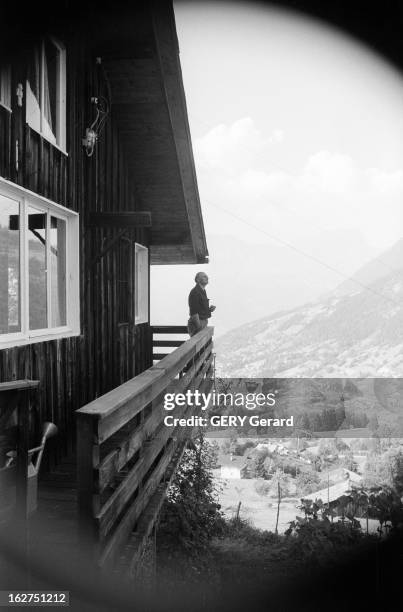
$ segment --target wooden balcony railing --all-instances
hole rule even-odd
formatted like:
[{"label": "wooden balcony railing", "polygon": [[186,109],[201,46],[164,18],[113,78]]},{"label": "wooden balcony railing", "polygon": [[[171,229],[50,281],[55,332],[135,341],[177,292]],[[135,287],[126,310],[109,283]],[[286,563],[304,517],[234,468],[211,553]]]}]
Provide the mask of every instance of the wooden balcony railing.
[{"label": "wooden balcony railing", "polygon": [[[162,347],[166,349],[168,348],[172,349],[180,346],[188,339],[183,337],[185,334],[188,338],[188,330],[187,326],[171,326],[165,325],[163,326],[155,326],[151,327],[152,333],[153,359],[154,362],[162,359],[172,352],[171,351],[165,352],[160,352]],[[162,339],[161,336],[165,336]]]},{"label": "wooden balcony railing", "polygon": [[[78,471],[78,496],[80,539],[87,542],[100,567],[114,565],[130,537],[131,561],[131,572],[135,573],[137,560],[154,525],[165,496],[166,489],[186,446],[190,429],[164,426],[163,418],[168,414],[162,403],[165,392],[183,392],[188,389],[199,389],[207,393],[212,383],[212,345],[213,328],[206,328],[187,341],[152,367],[77,411]],[[175,408],[175,416],[187,416],[194,413],[194,407]]]}]

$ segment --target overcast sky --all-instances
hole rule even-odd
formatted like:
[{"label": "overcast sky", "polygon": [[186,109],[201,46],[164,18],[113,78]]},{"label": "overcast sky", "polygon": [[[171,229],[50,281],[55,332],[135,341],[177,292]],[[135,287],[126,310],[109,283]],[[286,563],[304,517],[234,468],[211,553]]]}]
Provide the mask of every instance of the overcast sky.
[{"label": "overcast sky", "polygon": [[[314,299],[335,286],[369,260],[402,237],[403,155],[403,80],[400,74],[377,54],[337,30],[299,14],[249,3],[192,2],[175,2],[177,32],[200,195],[210,255],[209,273],[211,280],[208,290],[217,305],[215,320],[218,333],[261,316]],[[187,317],[186,299],[198,267],[152,267],[152,323],[182,324]],[[253,294],[237,308],[237,295],[244,290]]]}]

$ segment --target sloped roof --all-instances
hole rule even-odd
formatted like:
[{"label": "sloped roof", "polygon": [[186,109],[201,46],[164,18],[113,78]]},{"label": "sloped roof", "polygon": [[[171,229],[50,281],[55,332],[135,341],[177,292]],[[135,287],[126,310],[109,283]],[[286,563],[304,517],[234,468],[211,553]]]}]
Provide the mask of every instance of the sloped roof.
[{"label": "sloped roof", "polygon": [[157,2],[137,8],[129,7],[110,23],[110,15],[106,14],[98,16],[100,24],[95,45],[96,51],[101,57],[110,85],[113,116],[117,123],[127,163],[136,210],[151,212],[151,231],[150,252],[152,264],[172,264],[205,263],[209,260],[198,190],[179,54],[172,2]]},{"label": "sloped roof", "polygon": [[339,480],[341,481],[350,479],[353,482],[358,483],[362,481],[362,476],[352,471],[342,467],[339,467],[326,472],[325,476],[329,478],[334,481]]},{"label": "sloped roof", "polygon": [[325,488],[305,496],[304,495],[304,499],[309,499],[313,501],[320,499],[325,503],[336,501],[338,499],[342,496],[350,493],[353,486],[350,480],[346,478],[346,480],[331,486],[329,488]]}]

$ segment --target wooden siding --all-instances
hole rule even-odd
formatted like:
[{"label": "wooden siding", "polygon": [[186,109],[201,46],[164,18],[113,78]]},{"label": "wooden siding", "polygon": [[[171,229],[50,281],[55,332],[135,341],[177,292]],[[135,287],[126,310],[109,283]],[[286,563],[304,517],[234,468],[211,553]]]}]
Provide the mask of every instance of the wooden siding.
[{"label": "wooden siding", "polygon": [[0,105],[0,132],[1,136],[0,143],[0,175],[4,177],[9,176],[10,172],[10,163],[11,149],[10,145],[11,133],[11,114],[9,110]]},{"label": "wooden siding", "polygon": [[[0,176],[80,213],[80,278],[81,336],[37,343],[0,350],[0,381],[28,378],[40,380],[40,392],[35,410],[37,428],[43,420],[52,420],[60,428],[58,438],[50,443],[55,461],[69,450],[73,441],[69,434],[73,429],[73,411],[141,372],[152,365],[151,335],[148,323],[134,326],[134,282],[128,283],[129,316],[127,321],[119,321],[118,241],[99,259],[99,255],[118,235],[121,229],[110,227],[89,227],[89,215],[94,212],[136,210],[137,204],[129,184],[127,164],[112,111],[107,120],[92,157],[87,157],[81,141],[94,118],[95,111],[91,96],[108,96],[108,85],[102,66],[96,63],[86,40],[86,33],[77,31],[70,40],[64,40],[67,52],[67,155],[29,127],[25,121],[25,105],[18,107],[14,93],[12,113],[0,107]],[[125,236],[133,242],[132,260],[134,256],[134,241],[149,246],[149,229],[145,227],[129,228]],[[21,57],[13,66],[13,93],[19,81],[25,84],[26,64]],[[17,139],[19,146],[18,167],[15,156]],[[134,270],[134,260],[126,263]]]}]

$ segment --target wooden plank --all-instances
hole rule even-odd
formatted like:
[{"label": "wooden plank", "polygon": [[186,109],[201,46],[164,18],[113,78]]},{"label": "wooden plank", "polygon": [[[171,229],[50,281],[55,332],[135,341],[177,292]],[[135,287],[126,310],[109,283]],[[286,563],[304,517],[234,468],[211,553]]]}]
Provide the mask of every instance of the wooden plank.
[{"label": "wooden plank", "polygon": [[175,22],[172,6],[165,5],[154,11],[153,26],[157,52],[158,63],[161,75],[161,79],[172,129],[184,198],[190,232],[196,260],[204,261],[208,254],[194,163],[190,131],[187,114],[184,88],[183,84],[178,50],[172,42],[176,40]]},{"label": "wooden plank", "polygon": [[146,506],[150,496],[158,485],[165,472],[175,450],[176,449],[172,441],[170,447],[160,460],[153,473],[153,477],[148,480],[138,497],[135,504],[132,504],[128,511],[123,518],[112,535],[106,543],[100,557],[99,565],[103,566],[115,558],[124,545],[141,513]]},{"label": "wooden plank", "polygon": [[[99,467],[99,486],[101,492],[133,456],[147,436],[151,435],[162,421],[163,413],[161,404],[162,399],[154,406],[151,415],[136,429],[132,435],[127,437],[125,441],[119,441],[119,448],[110,452],[101,463]],[[179,393],[185,390],[194,380],[198,381],[199,376],[194,378],[197,371],[203,360],[204,356],[193,365],[179,381],[174,381],[164,392]],[[207,370],[208,366],[202,369],[203,374]],[[98,469],[95,465],[94,468]]]},{"label": "wooden plank", "polygon": [[[195,254],[192,246],[174,245],[166,243],[168,244],[151,244],[150,249],[150,257],[151,265],[180,265],[187,264],[208,263],[208,259],[199,260]],[[152,218],[156,218],[154,214]],[[167,241],[167,236],[164,237]]]},{"label": "wooden plank", "polygon": [[154,335],[155,334],[167,334],[171,333],[176,334],[188,334],[188,330],[187,326],[162,325],[164,326],[152,326],[151,329]]},{"label": "wooden plank", "polygon": [[147,540],[154,526],[159,513],[165,500],[166,494],[178,466],[182,458],[187,445],[187,440],[181,443],[177,448],[167,468],[164,479],[164,483],[160,484],[149,501],[141,516],[140,520],[132,537],[130,543],[134,548],[128,570],[128,574],[132,576],[136,573],[137,565],[139,558]]},{"label": "wooden plank", "polygon": [[172,379],[178,372],[182,370],[191,359],[195,356],[197,352],[201,350],[213,336],[213,327],[207,327],[196,334],[188,340],[181,346],[161,360],[158,364],[154,365],[151,369],[163,369],[168,377]]},{"label": "wooden plank", "polygon": [[[138,487],[139,483],[150,468],[153,462],[164,447],[166,442],[177,437],[177,432],[182,430],[179,428],[167,428],[162,423],[156,431],[152,442],[148,443],[145,451],[136,464],[120,484],[101,509],[98,518],[100,522],[100,534],[101,538],[106,536],[108,532],[112,530],[117,517],[119,517],[124,510],[133,494]],[[206,360],[202,367],[200,372],[197,377],[201,381],[210,364],[209,360]],[[181,417],[183,413],[189,412],[189,407],[185,405],[184,409],[176,413],[176,416]]]},{"label": "wooden plank", "polygon": [[152,357],[153,359],[154,360],[159,361],[163,359],[169,355],[169,353],[153,353]]},{"label": "wooden plank", "polygon": [[118,517],[119,517],[134,493],[137,489],[142,479],[147,473],[167,442],[173,437],[174,433],[173,429],[161,425],[156,431],[152,442],[146,443],[146,447],[144,453],[103,506],[97,516],[99,523],[99,530],[101,541],[112,530]]},{"label": "wooden plank", "polygon": [[210,327],[203,330],[191,338],[179,348],[143,373],[111,391],[77,411],[77,414],[87,414],[98,415],[98,442],[101,443],[122,427],[148,404],[156,398],[169,383],[205,345],[211,339],[214,329]]},{"label": "wooden plank", "polygon": [[178,347],[184,344],[185,340],[177,340],[171,339],[173,340],[153,340],[153,346],[160,347]]},{"label": "wooden plank", "polygon": [[[129,567],[129,574],[134,575],[136,566],[147,538],[151,532],[163,503],[167,489],[174,475],[185,450],[187,443],[187,439],[182,439],[192,437],[185,434],[184,428],[182,428],[176,448],[176,452],[166,470],[164,476],[164,484],[159,486],[149,501],[148,505],[141,514],[141,517],[130,542],[131,546],[135,548]],[[209,392],[212,382],[211,380],[204,380],[200,387],[200,391],[204,393]]]},{"label": "wooden plank", "polygon": [[98,443],[102,443],[115,433],[144,408],[148,404],[152,402],[166,386],[166,379],[163,372],[151,372],[148,370],[92,402],[78,412],[85,411],[98,419],[97,430]]},{"label": "wooden plank", "polygon": [[4,382],[0,383],[0,393],[4,391],[11,391],[37,388],[39,385],[39,380],[31,380],[25,379],[27,380],[16,380],[8,382]]},{"label": "wooden plank", "polygon": [[134,455],[139,449],[143,443],[155,430],[161,422],[163,415],[162,406],[155,408],[145,421],[135,430],[133,434],[120,443],[119,447],[110,452],[103,460],[99,467],[99,489],[101,493],[117,476],[118,473]]},{"label": "wooden plank", "polygon": [[89,550],[96,554],[95,549],[97,538],[97,525],[94,519],[94,515],[97,510],[94,489],[94,474],[93,470],[94,458],[93,454],[94,450],[93,446],[94,440],[94,426],[93,419],[84,414],[79,414],[77,421],[77,471],[78,501],[79,535],[80,539],[87,545]]},{"label": "wooden plank", "polygon": [[212,351],[211,353],[205,356],[205,360],[202,367],[197,375],[192,382],[195,386],[195,388],[198,388],[204,377],[207,373],[211,367],[211,365],[213,361],[213,356]]},{"label": "wooden plank", "polygon": [[[150,402],[150,391],[157,388],[158,384],[161,380],[166,383],[163,372],[150,369],[144,372],[79,409],[76,413],[78,415],[84,414],[97,416],[101,419],[105,418],[117,411],[118,409],[134,399],[138,399],[138,404],[144,406]],[[138,411],[137,409],[136,413],[130,415],[131,419]],[[120,427],[124,425],[123,422]]]}]

